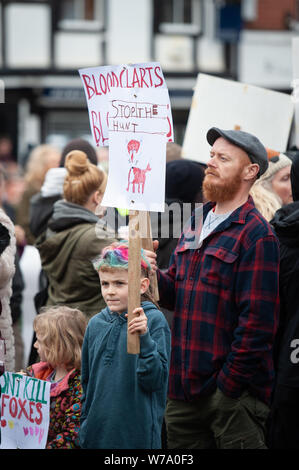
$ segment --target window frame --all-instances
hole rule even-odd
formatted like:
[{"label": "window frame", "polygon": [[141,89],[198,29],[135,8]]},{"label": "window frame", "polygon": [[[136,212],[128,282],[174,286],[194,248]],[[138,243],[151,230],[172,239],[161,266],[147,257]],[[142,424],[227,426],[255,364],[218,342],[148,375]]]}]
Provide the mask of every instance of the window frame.
[{"label": "window frame", "polygon": [[[159,22],[159,8],[161,4],[161,0],[157,0],[155,3],[156,29],[155,33],[168,34],[181,34],[186,35],[197,36],[201,34],[203,29],[202,25],[203,17],[203,0],[191,0],[191,23],[175,22]],[[183,5],[184,0],[172,0],[173,3],[180,1]],[[199,18],[199,22],[195,21],[195,18]]]},{"label": "window frame", "polygon": [[[57,23],[57,29],[61,31],[103,31],[105,26],[106,0],[94,0],[95,4],[94,11],[94,15],[95,19],[92,20],[88,19],[73,19],[63,18],[65,19],[58,18]],[[83,13],[85,10],[85,3],[82,2],[86,0],[73,0],[77,6],[77,11]],[[62,11],[60,8],[60,12]]]}]

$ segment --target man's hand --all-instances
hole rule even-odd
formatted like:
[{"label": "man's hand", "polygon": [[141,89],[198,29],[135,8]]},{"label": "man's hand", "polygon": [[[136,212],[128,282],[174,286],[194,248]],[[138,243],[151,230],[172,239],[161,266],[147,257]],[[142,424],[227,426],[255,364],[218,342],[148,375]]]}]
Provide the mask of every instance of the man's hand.
[{"label": "man's hand", "polygon": [[148,261],[150,264],[152,272],[156,272],[158,268],[157,267],[157,262],[156,260],[157,256],[155,252],[157,251],[159,245],[159,241],[158,240],[154,240],[153,243],[153,247],[154,251],[144,249],[144,254],[148,260]]}]

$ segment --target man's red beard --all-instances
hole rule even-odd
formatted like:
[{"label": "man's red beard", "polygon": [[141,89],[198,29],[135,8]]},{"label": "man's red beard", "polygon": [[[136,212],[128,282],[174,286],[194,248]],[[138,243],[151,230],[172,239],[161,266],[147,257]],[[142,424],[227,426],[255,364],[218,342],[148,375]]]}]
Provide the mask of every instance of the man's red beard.
[{"label": "man's red beard", "polygon": [[[214,176],[210,176],[209,173],[205,175],[202,186],[203,194],[206,200],[214,202],[225,202],[233,199],[241,187],[242,181],[239,171],[234,177],[230,177],[222,181]],[[210,172],[210,170],[207,171]]]}]

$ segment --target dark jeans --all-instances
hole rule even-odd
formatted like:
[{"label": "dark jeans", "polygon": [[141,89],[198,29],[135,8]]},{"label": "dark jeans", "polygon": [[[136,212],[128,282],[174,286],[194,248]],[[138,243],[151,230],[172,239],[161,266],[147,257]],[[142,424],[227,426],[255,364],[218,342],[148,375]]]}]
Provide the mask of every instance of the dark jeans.
[{"label": "dark jeans", "polygon": [[245,391],[238,399],[230,398],[217,389],[212,395],[199,398],[193,402],[186,402],[174,400],[168,400],[166,414],[168,449],[268,449],[265,443],[266,423],[269,412],[268,406]]}]

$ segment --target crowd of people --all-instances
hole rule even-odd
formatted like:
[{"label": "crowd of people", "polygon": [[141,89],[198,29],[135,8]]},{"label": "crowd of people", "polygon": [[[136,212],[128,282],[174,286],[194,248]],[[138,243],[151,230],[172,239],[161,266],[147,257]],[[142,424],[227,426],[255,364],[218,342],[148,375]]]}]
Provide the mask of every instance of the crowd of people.
[{"label": "crowd of people", "polygon": [[[73,139],[61,151],[50,145],[39,145],[31,151],[23,167],[7,154],[0,164],[0,336],[5,342],[5,371],[17,372],[50,382],[50,421],[46,448],[51,449],[273,449],[299,448],[299,434],[297,430],[297,394],[299,390],[299,307],[297,290],[299,266],[299,153],[268,150],[254,135],[238,130],[224,130],[212,126],[206,137],[211,148],[210,157],[205,164],[181,157],[181,147],[174,143],[167,146],[165,209],[174,203],[180,208],[179,235],[174,214],[166,211],[151,219],[154,233],[153,250],[141,249],[140,306],[134,310],[132,319],[128,320],[128,241],[119,228],[128,224],[128,215],[112,208],[102,208],[101,203],[107,182],[107,154],[101,163],[101,154],[84,139]],[[33,298],[35,309],[29,357],[25,357],[22,335],[22,291],[27,280],[19,266],[26,245],[34,245],[40,256],[39,290]],[[140,354],[127,354],[127,334],[139,335]],[[159,300],[154,299],[151,287],[153,276],[158,278]],[[186,203],[191,209],[191,217],[183,218]]]}]

